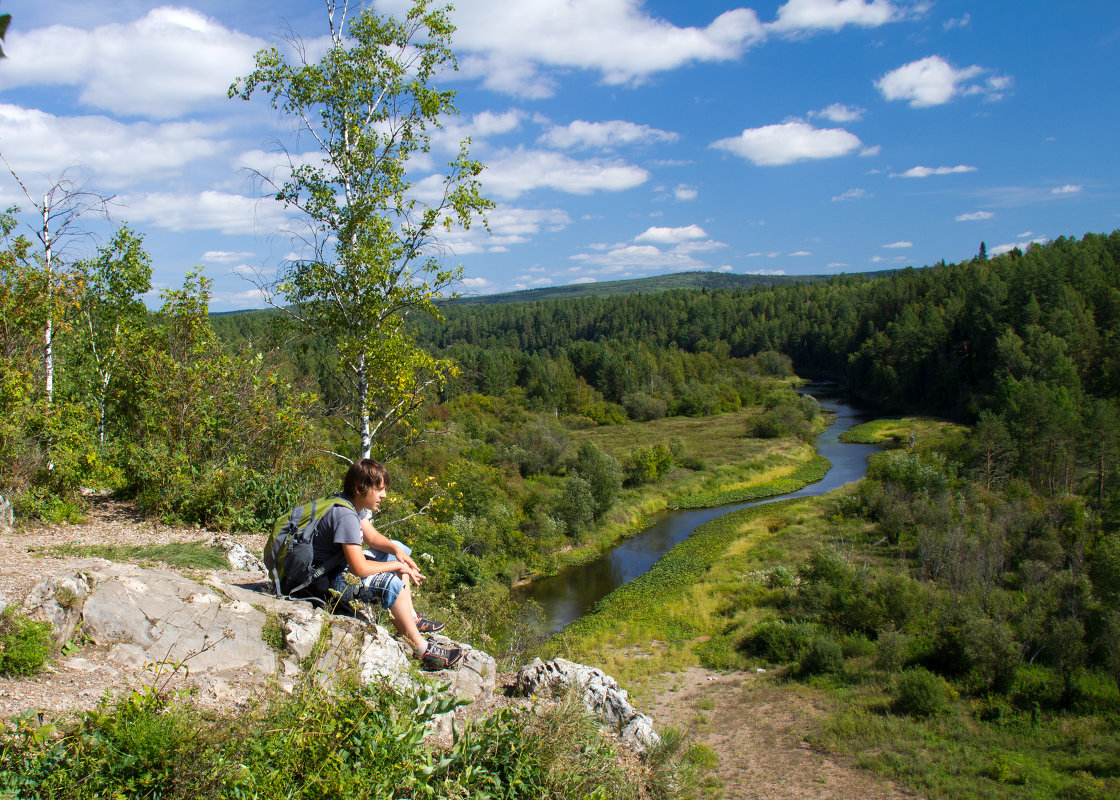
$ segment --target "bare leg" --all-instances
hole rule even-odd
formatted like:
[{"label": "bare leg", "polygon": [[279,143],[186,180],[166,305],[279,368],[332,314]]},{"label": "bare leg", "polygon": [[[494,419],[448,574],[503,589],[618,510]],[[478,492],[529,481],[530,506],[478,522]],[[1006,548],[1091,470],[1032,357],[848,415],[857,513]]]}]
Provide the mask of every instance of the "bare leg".
[{"label": "bare leg", "polygon": [[406,576],[402,576],[403,587],[390,611],[390,615],[396,629],[399,633],[409,639],[413,646],[417,656],[423,655],[428,643],[417,629],[416,616],[411,597],[410,588],[410,579]]}]

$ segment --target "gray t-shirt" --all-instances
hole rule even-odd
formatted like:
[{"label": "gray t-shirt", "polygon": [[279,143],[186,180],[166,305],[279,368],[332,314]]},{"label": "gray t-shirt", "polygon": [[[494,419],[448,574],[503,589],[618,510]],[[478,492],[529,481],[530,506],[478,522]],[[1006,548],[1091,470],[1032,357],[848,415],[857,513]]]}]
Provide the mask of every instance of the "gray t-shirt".
[{"label": "gray t-shirt", "polygon": [[[327,511],[316,528],[313,543],[313,558],[316,565],[324,564],[338,554],[340,544],[363,544],[359,514],[349,506],[337,503]],[[323,594],[334,578],[347,566],[343,559],[331,569],[311,587],[317,593]]]}]

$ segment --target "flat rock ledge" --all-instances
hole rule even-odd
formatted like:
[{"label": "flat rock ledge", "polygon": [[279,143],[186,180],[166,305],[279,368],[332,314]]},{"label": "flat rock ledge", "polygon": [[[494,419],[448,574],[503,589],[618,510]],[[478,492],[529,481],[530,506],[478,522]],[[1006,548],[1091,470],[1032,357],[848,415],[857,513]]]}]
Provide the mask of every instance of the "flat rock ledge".
[{"label": "flat rock ledge", "polygon": [[405,690],[426,677],[451,686],[449,692],[472,701],[495,691],[496,661],[486,653],[464,644],[465,657],[457,669],[420,674],[408,646],[394,638],[385,627],[349,617],[330,615],[307,602],[283,600],[245,586],[225,582],[212,575],[194,579],[175,573],[97,559],[74,561],[74,575],[42,579],[24,599],[21,610],[27,617],[51,622],[53,639],[60,644],[72,638],[80,625],[82,634],[96,645],[108,648],[108,661],[125,670],[186,673],[197,688],[223,690],[223,678],[249,672],[275,679],[280,689],[290,692],[301,675],[312,674],[327,683],[340,665],[356,665],[364,681],[382,681]]},{"label": "flat rock ledge", "polygon": [[[282,600],[260,590],[261,584],[233,583],[209,572],[194,577],[99,559],[71,561],[72,573],[42,578],[25,597],[19,610],[28,617],[50,622],[55,643],[64,644],[79,632],[105,654],[106,665],[97,665],[77,656],[62,660],[61,665],[72,670],[114,670],[124,675],[126,685],[150,684],[164,676],[222,706],[242,706],[269,684],[289,693],[309,676],[327,685],[341,666],[356,666],[363,682],[382,682],[406,691],[425,680],[447,685],[445,692],[471,703],[432,721],[435,735],[449,737],[455,722],[498,703],[496,661],[484,651],[436,635],[434,640],[462,647],[465,656],[455,669],[421,674],[408,646],[383,627],[370,621],[329,614],[304,601]],[[632,708],[625,690],[603,671],[559,658],[545,663],[537,659],[517,672],[516,691],[526,696],[555,697],[571,691],[579,692],[587,709],[638,753],[659,742],[652,719]]]}]

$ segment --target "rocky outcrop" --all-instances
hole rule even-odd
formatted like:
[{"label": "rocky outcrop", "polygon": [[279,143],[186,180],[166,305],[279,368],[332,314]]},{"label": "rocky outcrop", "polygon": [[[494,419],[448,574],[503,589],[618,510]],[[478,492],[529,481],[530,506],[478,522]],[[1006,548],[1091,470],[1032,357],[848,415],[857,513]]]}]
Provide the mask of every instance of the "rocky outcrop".
[{"label": "rocky outcrop", "polygon": [[[20,610],[28,616],[50,622],[59,644],[74,637],[76,629],[94,643],[108,649],[106,666],[89,665],[89,669],[117,669],[132,677],[152,668],[162,675],[174,673],[222,705],[247,703],[250,696],[268,682],[290,692],[302,680],[311,679],[327,685],[344,669],[356,668],[365,683],[381,682],[407,690],[428,679],[447,686],[444,692],[467,700],[481,709],[498,702],[496,661],[485,652],[437,635],[433,640],[462,647],[465,655],[455,669],[420,674],[410,648],[374,620],[331,615],[307,602],[279,599],[263,591],[263,584],[236,584],[211,573],[197,578],[98,559],[74,561],[73,575],[43,578],[26,597]],[[589,711],[640,753],[660,741],[650,718],[634,709],[625,690],[601,670],[560,659],[544,663],[538,659],[517,672],[517,688],[521,694],[549,698],[575,690]],[[453,721],[471,715],[471,705],[436,718],[430,725],[436,734],[450,739]],[[85,667],[84,659],[70,658],[72,668]]]},{"label": "rocky outcrop", "polygon": [[[250,669],[264,676],[275,676],[282,688],[291,689],[297,676],[309,673],[322,682],[330,681],[342,666],[356,665],[364,681],[382,680],[401,689],[414,685],[421,677],[415,669],[410,647],[396,639],[386,628],[370,621],[330,615],[307,602],[282,600],[251,588],[221,581],[213,576],[198,581],[175,573],[93,559],[77,562],[78,571],[72,577],[43,579],[32,589],[21,609],[29,617],[50,622],[60,643],[72,637],[79,622],[85,635],[96,644],[109,647],[109,659],[121,667],[141,669],[151,665],[172,669],[183,667],[200,682],[220,687],[221,675]],[[456,669],[426,674],[439,682],[450,684],[449,692],[472,701],[494,693],[497,672],[494,659],[482,651],[461,644],[465,656]]]},{"label": "rocky outcrop", "polygon": [[520,693],[527,695],[560,696],[573,690],[580,695],[588,711],[599,716],[605,724],[618,732],[622,740],[642,753],[660,741],[650,717],[637,711],[629,701],[626,690],[621,688],[615,679],[601,670],[558,658],[544,663],[539,658],[521,668],[517,674],[517,688]]}]

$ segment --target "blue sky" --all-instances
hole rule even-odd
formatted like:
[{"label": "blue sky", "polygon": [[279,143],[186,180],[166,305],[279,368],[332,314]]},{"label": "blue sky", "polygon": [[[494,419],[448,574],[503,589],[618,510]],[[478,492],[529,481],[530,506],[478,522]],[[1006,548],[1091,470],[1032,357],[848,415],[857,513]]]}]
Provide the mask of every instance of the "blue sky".
[{"label": "blue sky", "polygon": [[[472,155],[487,163],[483,189],[495,202],[488,235],[481,227],[447,237],[444,261],[464,266],[463,292],[472,294],[639,277],[686,270],[798,274],[858,272],[968,258],[986,241],[989,254],[1061,236],[1120,228],[1120,8],[1114,0],[1013,1],[794,0],[743,5],[708,0],[457,0],[455,46],[462,69],[450,79],[461,112],[435,140],[430,163],[416,163],[416,181],[440,169],[461,136],[472,136]],[[286,212],[274,201],[257,198],[245,167],[267,168],[276,163],[274,140],[285,131],[263,103],[226,100],[229,82],[251,69],[252,54],[292,29],[312,43],[326,32],[324,5],[314,0],[256,3],[210,0],[178,3],[0,0],[0,10],[14,15],[0,63],[0,151],[36,195],[63,173],[115,198],[113,217],[141,232],[153,257],[155,289],[180,286],[187,270],[201,264],[214,282],[213,311],[260,306],[259,292],[242,274],[274,271],[291,252]],[[0,203],[29,205],[6,173],[0,177]],[[408,0],[378,0],[377,8],[399,14]],[[71,245],[74,257],[97,242],[82,238]]]}]

